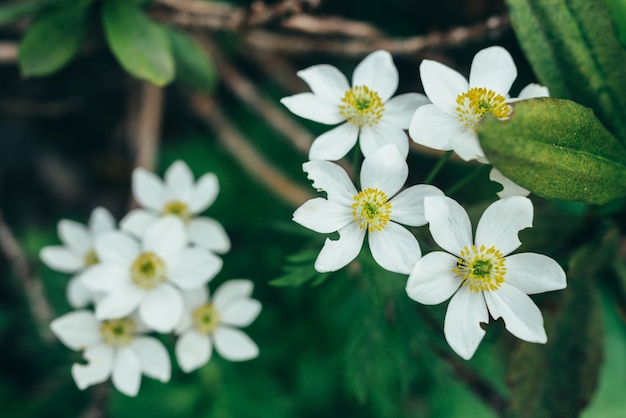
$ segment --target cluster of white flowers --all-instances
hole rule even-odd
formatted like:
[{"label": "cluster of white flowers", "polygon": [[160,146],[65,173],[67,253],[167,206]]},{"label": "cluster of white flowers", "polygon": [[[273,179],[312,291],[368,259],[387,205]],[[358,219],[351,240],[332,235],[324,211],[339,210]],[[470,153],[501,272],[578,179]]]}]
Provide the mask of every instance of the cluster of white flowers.
[{"label": "cluster of white flowers", "polygon": [[[67,294],[70,305],[78,309],[53,320],[50,328],[66,346],[82,351],[87,364],[74,364],[71,371],[77,386],[82,389],[109,379],[120,392],[134,397],[138,392],[142,374],[166,382],[170,379],[171,367],[166,347],[156,338],[144,335],[149,332],[168,333],[173,332],[178,335],[175,352],[179,364],[184,371],[189,372],[209,362],[213,344],[222,357],[236,361],[251,359],[258,355],[257,345],[238,328],[248,326],[260,313],[261,304],[250,296],[254,287],[250,280],[230,280],[221,285],[210,302],[207,285],[222,269],[222,260],[216,253],[226,253],[230,248],[230,240],[221,225],[212,218],[197,216],[211,205],[220,191],[216,176],[210,173],[203,176],[196,182],[190,169],[183,161],[177,161],[167,169],[164,182],[153,173],[140,168],[134,170],[132,188],[135,199],[142,207],[131,211],[122,219],[118,230],[112,215],[106,209],[98,208],[93,211],[88,227],[69,220],[59,221],[58,232],[63,245],[46,247],[41,250],[40,257],[51,269],[75,274],[69,281]],[[84,309],[90,304],[94,305],[95,311]]]},{"label": "cluster of white flowers", "polygon": [[[380,266],[390,271],[408,275],[406,290],[409,297],[424,304],[438,304],[451,297],[444,324],[444,334],[452,349],[465,359],[471,358],[485,333],[479,323],[489,323],[489,313],[494,319],[503,318],[507,329],[521,340],[542,343],[547,341],[541,312],[527,295],[560,289],[566,286],[565,273],[556,261],[543,255],[529,253],[508,255],[520,246],[517,232],[532,225],[533,207],[528,192],[493,168],[489,178],[502,184],[501,199],[491,204],[480,219],[473,242],[470,218],[460,205],[434,186],[417,185],[401,190],[408,176],[407,156],[409,144],[405,128],[415,143],[439,150],[453,150],[461,159],[489,163],[479,143],[477,132],[480,120],[489,113],[502,121],[511,117],[511,102],[548,95],[547,88],[532,84],[523,89],[518,98],[509,98],[509,91],[518,73],[510,54],[502,47],[494,46],[478,52],[472,62],[469,81],[459,73],[438,62],[425,59],[419,67],[426,96],[412,92],[391,98],[398,85],[398,74],[389,52],[377,51],[368,56],[355,68],[351,88],[342,72],[329,65],[316,65],[297,73],[313,91],[283,98],[282,103],[298,116],[327,124],[344,123],[317,138],[310,149],[309,160],[302,165],[314,188],[326,193],[326,198],[312,198],[295,211],[293,221],[320,233],[339,233],[338,240],[327,239],[315,263],[318,272],[337,271],[359,255],[366,233],[372,256]],[[358,137],[364,158],[360,173],[361,191],[357,191],[346,172],[332,161],[342,158],[356,142]],[[415,235],[397,223],[415,227],[428,224],[434,240],[447,252],[431,252],[423,257]]]}]

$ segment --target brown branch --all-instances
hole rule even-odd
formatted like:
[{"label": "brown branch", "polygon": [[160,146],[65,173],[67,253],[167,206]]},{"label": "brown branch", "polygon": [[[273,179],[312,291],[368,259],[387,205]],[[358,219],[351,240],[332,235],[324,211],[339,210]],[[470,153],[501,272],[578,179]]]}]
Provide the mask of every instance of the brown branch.
[{"label": "brown branch", "polygon": [[11,42],[0,42],[0,64],[13,64],[17,61],[18,55],[18,48],[17,43]]},{"label": "brown branch", "polygon": [[132,145],[135,153],[135,166],[145,168],[149,170],[154,170],[157,155],[163,104],[163,89],[146,82],[138,82],[135,88],[131,89],[129,112],[126,129],[126,137]]},{"label": "brown branch", "polygon": [[264,184],[278,197],[293,207],[297,207],[314,196],[312,193],[292,182],[265,159],[261,155],[235,126],[222,112],[211,98],[197,95],[191,97],[191,103],[196,114],[210,126],[216,133],[221,144],[241,165],[251,176]]},{"label": "brown branch", "polygon": [[11,230],[5,222],[1,213],[0,216],[0,249],[6,258],[27,299],[30,310],[37,324],[37,330],[40,337],[44,343],[48,344],[52,343],[55,339],[49,327],[50,322],[54,316],[51,308],[46,299],[41,279],[34,272],[19,243]]},{"label": "brown branch", "polygon": [[313,35],[337,35],[349,37],[364,38],[373,38],[382,36],[381,32],[373,26],[363,22],[351,20],[340,17],[322,17],[305,14],[297,14],[281,22],[281,26],[286,29],[303,32]]}]

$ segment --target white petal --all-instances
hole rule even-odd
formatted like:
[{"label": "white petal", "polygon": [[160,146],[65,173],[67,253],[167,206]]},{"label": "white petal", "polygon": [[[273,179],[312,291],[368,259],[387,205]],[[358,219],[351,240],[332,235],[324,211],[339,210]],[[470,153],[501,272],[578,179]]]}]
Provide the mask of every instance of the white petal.
[{"label": "white petal", "polygon": [[465,161],[476,160],[483,163],[485,160],[485,155],[479,142],[477,134],[471,129],[465,129],[458,135],[450,138],[450,143],[451,147],[457,155]]},{"label": "white petal", "polygon": [[64,245],[80,253],[84,253],[93,246],[93,241],[90,233],[86,226],[77,222],[65,219],[58,222],[58,234],[60,239]]},{"label": "white petal", "polygon": [[216,350],[225,359],[233,361],[242,361],[251,359],[257,357],[259,353],[257,345],[252,341],[248,335],[239,330],[223,326],[219,326],[213,334]]},{"label": "white petal", "polygon": [[470,87],[486,87],[501,95],[506,95],[509,91],[517,75],[517,70],[513,59],[507,50],[499,46],[492,46],[479,51],[474,58],[471,67],[469,81]]},{"label": "white petal", "polygon": [[191,247],[183,250],[168,266],[168,276],[170,280],[182,289],[191,289],[200,287],[204,285],[218,274],[222,267],[222,259],[204,248],[198,247]]},{"label": "white petal", "polygon": [[504,188],[499,192],[496,193],[500,198],[504,198],[512,196],[522,196],[527,197],[530,193],[530,191],[518,185],[508,178],[503,175],[499,170],[493,167],[490,172],[489,176],[490,180],[494,181],[501,184]]},{"label": "white petal", "polygon": [[151,337],[136,337],[131,343],[130,347],[136,354],[140,362],[141,370],[146,376],[165,382],[169,381],[171,374],[171,366],[168,354],[164,345],[156,339]]},{"label": "white petal", "polygon": [[92,300],[93,296],[93,292],[85,286],[81,278],[81,275],[74,275],[69,281],[66,288],[66,296],[69,303],[75,309],[79,308],[83,308],[89,304]]},{"label": "white petal", "polygon": [[187,227],[187,231],[190,241],[200,246],[221,254],[223,254],[229,251],[231,247],[231,242],[226,232],[220,223],[213,219],[208,217],[197,217],[188,222]]},{"label": "white petal", "polygon": [[505,282],[519,289],[527,294],[533,294],[562,289],[566,288],[566,274],[559,264],[554,260],[544,255],[532,253],[521,253],[506,257],[505,262],[506,271],[505,278]]},{"label": "white petal", "polygon": [[102,264],[111,264],[122,267],[129,267],[134,259],[140,252],[140,246],[138,241],[134,238],[120,231],[111,231],[102,235],[96,240],[95,249],[99,259]]},{"label": "white petal", "polygon": [[344,206],[350,206],[353,202],[353,198],[357,193],[352,181],[344,170],[336,164],[326,161],[317,160],[307,162],[303,164],[303,171],[307,173],[307,178],[313,181],[312,186],[319,191],[325,191],[329,200],[336,202]]},{"label": "white petal", "polygon": [[406,287],[406,291],[409,297],[414,300],[423,304],[433,305],[441,303],[451,297],[460,287],[462,281],[452,270],[457,266],[457,258],[445,252],[431,252],[422,257],[415,265],[409,276]]},{"label": "white petal", "polygon": [[519,196],[509,197],[510,198],[501,199],[491,204],[484,212],[478,224],[476,231],[475,242],[477,246],[484,245],[488,248],[493,246],[497,249],[505,256],[512,252],[521,245],[518,235],[518,231],[532,226],[533,212],[532,202],[527,198]]},{"label": "white petal", "polygon": [[334,105],[339,105],[341,99],[350,87],[347,79],[344,74],[339,71],[336,67],[325,64],[311,66],[311,67],[297,72],[298,77],[305,81],[315,95],[325,102]]},{"label": "white petal", "polygon": [[96,303],[96,317],[99,319],[110,319],[124,317],[130,315],[139,305],[139,304],[145,295],[145,291],[141,290],[129,283],[106,295]]},{"label": "white petal", "polygon": [[382,121],[405,130],[409,129],[411,120],[415,112],[420,106],[431,103],[425,95],[417,93],[405,93],[392,98],[388,102],[383,105],[385,109]]},{"label": "white petal", "polygon": [[253,282],[245,279],[237,279],[224,282],[215,292],[213,298],[213,303],[218,312],[226,309],[232,302],[242,299],[249,298],[253,290]]},{"label": "white petal", "polygon": [[546,97],[550,96],[548,88],[539,84],[534,83],[530,83],[521,90],[517,98],[517,99],[521,100],[535,98]]},{"label": "white petal", "polygon": [[213,204],[219,192],[219,184],[217,176],[212,173],[206,173],[199,178],[192,195],[190,203],[189,202],[191,213],[201,213]]},{"label": "white petal", "polygon": [[469,86],[467,80],[458,72],[438,62],[430,60],[423,60],[420,66],[420,75],[423,87],[426,94],[433,104],[443,112],[447,114],[456,116],[456,100],[459,95],[469,90]]},{"label": "white petal", "polygon": [[50,325],[52,331],[61,341],[66,346],[74,350],[82,350],[101,341],[101,338],[99,330],[101,322],[97,320],[93,312],[85,310],[79,310],[71,312],[53,320]]},{"label": "white petal", "polygon": [[150,226],[159,218],[158,215],[154,214],[143,209],[134,209],[124,216],[120,222],[120,229],[141,239]]},{"label": "white petal", "polygon": [[42,249],[39,255],[41,260],[50,268],[57,271],[65,273],[73,273],[81,270],[84,266],[84,255],[63,246],[47,246]]},{"label": "white petal", "polygon": [[101,263],[93,266],[80,273],[80,280],[85,287],[93,292],[111,292],[130,280],[128,270],[116,265],[108,263]]},{"label": "white petal", "polygon": [[365,235],[366,229],[360,229],[358,223],[353,222],[338,231],[340,236],[338,240],[334,240],[326,239],[323,247],[315,262],[314,266],[315,270],[322,273],[336,271],[345,266],[357,257],[361,249]]},{"label": "white petal", "polygon": [[367,56],[358,64],[353,73],[352,82],[352,86],[366,86],[377,93],[383,102],[386,102],[395,92],[398,86],[398,72],[393,62],[391,54],[386,51],[380,50],[372,53]]},{"label": "white petal", "polygon": [[203,286],[196,289],[180,290],[183,297],[185,308],[190,311],[199,306],[205,303],[209,300],[209,290]]},{"label": "white petal", "polygon": [[391,212],[390,219],[399,223],[411,226],[421,226],[427,223],[424,212],[424,198],[427,196],[444,196],[443,192],[435,186],[420,184],[407,188],[395,196],[391,201]]},{"label": "white petal", "polygon": [[280,101],[289,111],[300,117],[320,123],[328,125],[333,125],[345,121],[345,117],[340,113],[339,106],[339,100],[335,103],[328,103],[312,93],[301,93],[283,98]]},{"label": "white petal", "polygon": [[451,142],[453,138],[462,135],[466,128],[459,120],[456,116],[451,116],[444,113],[434,105],[426,104],[417,109],[411,121],[409,132],[411,139],[418,144],[431,148],[441,150],[452,150]]},{"label": "white petal", "polygon": [[112,376],[112,381],[114,385],[119,391],[128,396],[134,397],[138,393],[141,381],[141,364],[139,359],[132,349],[127,347],[118,349],[115,355]]},{"label": "white petal", "polygon": [[177,341],[175,347],[176,356],[179,365],[184,372],[190,372],[208,363],[211,357],[212,351],[212,345],[209,337],[198,333],[192,330],[181,335]]},{"label": "white petal", "polygon": [[175,199],[184,202],[188,201],[193,191],[194,185],[194,177],[188,165],[184,162],[180,160],[177,160],[167,169],[164,176],[165,180],[165,185],[169,199]]},{"label": "white petal", "polygon": [[183,313],[183,299],[180,291],[169,284],[165,283],[148,292],[139,307],[139,315],[146,325],[155,330],[164,333],[171,332],[178,323]]},{"label": "white petal", "polygon": [[115,229],[115,220],[112,214],[106,209],[102,207],[96,207],[92,212],[89,221],[89,227],[92,233],[92,237],[97,237],[101,235],[106,232],[111,231]]},{"label": "white petal", "polygon": [[335,127],[316,138],[311,145],[309,152],[309,160],[320,160],[335,161],[340,159],[346,155],[350,149],[352,149],[356,143],[359,133],[359,127],[347,122],[345,122],[340,125]]},{"label": "white petal", "polygon": [[362,190],[369,188],[377,189],[383,192],[390,198],[396,194],[404,184],[408,176],[408,167],[403,155],[399,151],[396,146],[390,144],[382,147],[364,160],[360,174],[361,186]]},{"label": "white petal", "polygon": [[88,348],[84,353],[84,357],[89,361],[87,365],[79,364],[73,364],[71,370],[71,374],[79,389],[83,390],[88,387],[106,381],[111,374],[113,367],[114,350],[106,344],[102,343]]},{"label": "white petal", "polygon": [[394,144],[404,159],[408,155],[409,147],[408,139],[406,133],[402,128],[394,126],[381,120],[379,124],[372,126],[366,126],[361,129],[360,142],[360,147],[364,156],[368,157],[384,145],[390,144]]},{"label": "white petal", "polygon": [[219,312],[220,321],[226,324],[241,327],[245,327],[251,324],[257,317],[262,309],[262,305],[259,301],[254,299],[242,298],[231,303]]},{"label": "white petal", "polygon": [[369,246],[373,257],[380,266],[390,271],[403,274],[409,274],[417,261],[421,256],[421,250],[416,238],[405,228],[394,222],[389,222],[382,230],[378,231],[370,232],[368,236]]},{"label": "white petal", "polygon": [[500,287],[495,291],[484,292],[485,298],[489,311],[494,319],[503,318],[507,330],[520,339],[531,342],[539,343],[543,343],[547,342],[547,337],[543,325],[543,319],[540,310],[528,296],[520,290],[506,283],[502,283]]},{"label": "white petal", "polygon": [[305,227],[320,233],[331,233],[340,229],[349,223],[354,221],[351,208],[347,206],[343,206],[333,201],[330,201],[323,198],[315,198],[307,201],[294,212],[293,217],[293,221]]},{"label": "white petal", "polygon": [[132,181],[132,186],[133,194],[137,202],[142,206],[153,210],[159,212],[162,210],[165,204],[169,199],[165,186],[159,177],[153,173],[140,167],[133,170]]},{"label": "white petal", "polygon": [[146,232],[142,240],[144,250],[149,251],[153,251],[162,258],[166,259],[178,253],[183,250],[187,244],[187,236],[185,226],[181,219],[175,216],[165,216],[158,219]]},{"label": "white petal", "polygon": [[450,198],[445,196],[426,196],[424,200],[425,217],[429,224],[430,232],[437,244],[447,251],[459,257],[462,249],[466,246],[470,247],[472,245],[471,224],[470,220],[465,210],[457,202]]},{"label": "white petal", "polygon": [[481,328],[480,323],[488,323],[489,319],[487,308],[482,293],[470,291],[468,286],[462,286],[454,295],[450,301],[445,317],[444,328],[444,333],[447,341],[453,350],[460,356],[468,361],[473,355],[485,334],[485,331]]}]

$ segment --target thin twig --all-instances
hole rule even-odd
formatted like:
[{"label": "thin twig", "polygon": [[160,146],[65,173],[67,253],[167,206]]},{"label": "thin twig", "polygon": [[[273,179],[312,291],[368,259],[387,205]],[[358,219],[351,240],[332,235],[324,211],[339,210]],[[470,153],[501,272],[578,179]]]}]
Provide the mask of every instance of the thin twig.
[{"label": "thin twig", "polygon": [[326,17],[322,17],[306,14],[297,14],[281,22],[281,26],[286,29],[303,32],[312,35],[334,35],[361,38],[373,38],[382,36],[381,31],[367,23],[334,16]]},{"label": "thin twig", "polygon": [[18,53],[18,48],[17,43],[11,42],[0,42],[0,64],[12,64],[17,61]]},{"label": "thin twig", "polygon": [[78,113],[81,109],[81,101],[75,98],[71,98],[54,101],[50,101],[42,102],[20,98],[13,98],[5,97],[0,100],[0,112],[25,117],[57,118],[71,114]]},{"label": "thin twig", "polygon": [[37,330],[40,337],[44,343],[48,344],[52,343],[55,339],[49,327],[50,322],[54,316],[51,308],[45,296],[41,278],[35,274],[19,243],[11,230],[5,222],[1,213],[0,215],[0,249],[6,258],[12,268],[13,274],[22,288],[28,302],[32,314],[37,324]]},{"label": "thin twig", "polygon": [[135,166],[145,168],[149,170],[154,170],[158,148],[163,102],[163,89],[146,82],[139,82],[136,89],[131,92],[131,102],[129,112],[129,118],[127,122],[127,138],[134,147],[135,155]]},{"label": "thin twig", "polygon": [[265,160],[228,118],[224,115],[211,98],[197,95],[191,97],[192,106],[195,111],[216,133],[222,145],[241,165],[249,173],[251,177],[257,179],[263,183],[279,198],[294,207],[299,206],[310,198],[314,197],[312,193],[292,182],[275,168],[272,164]]}]

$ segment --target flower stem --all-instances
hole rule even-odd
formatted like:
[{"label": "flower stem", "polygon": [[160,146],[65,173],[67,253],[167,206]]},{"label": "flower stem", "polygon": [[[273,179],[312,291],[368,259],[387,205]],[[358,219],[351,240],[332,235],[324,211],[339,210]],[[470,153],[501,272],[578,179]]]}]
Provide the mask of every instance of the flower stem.
[{"label": "flower stem", "polygon": [[430,184],[434,178],[438,173],[446,162],[448,161],[451,156],[453,151],[449,149],[446,153],[441,156],[439,160],[436,164],[431,170],[426,177],[424,181],[424,184]]},{"label": "flower stem", "polygon": [[358,143],[353,149],[352,161],[352,165],[354,176],[355,183],[358,177],[360,172],[359,167],[360,169],[361,155],[361,151],[358,145]]},{"label": "flower stem", "polygon": [[468,175],[450,187],[445,193],[448,197],[452,195],[461,189],[466,185],[472,181],[481,174],[485,172],[485,170],[490,168],[490,166],[486,165],[477,169],[472,173]]}]

